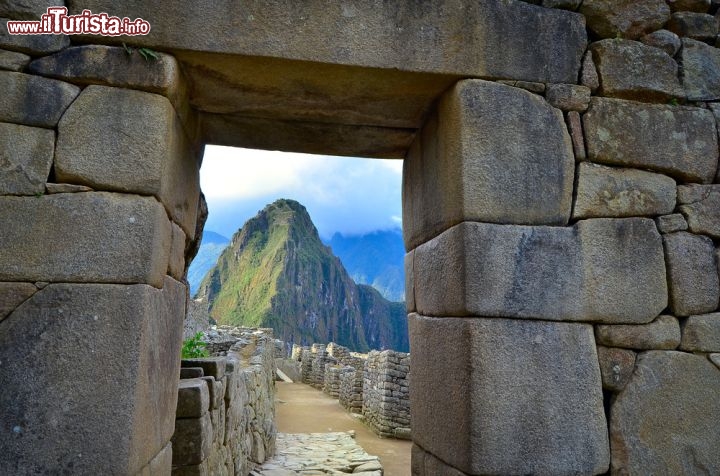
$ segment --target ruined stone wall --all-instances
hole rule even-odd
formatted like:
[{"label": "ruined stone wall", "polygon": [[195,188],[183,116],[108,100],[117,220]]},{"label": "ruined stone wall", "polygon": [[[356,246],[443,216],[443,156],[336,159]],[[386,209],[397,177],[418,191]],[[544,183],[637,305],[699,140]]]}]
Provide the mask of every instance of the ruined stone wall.
[{"label": "ruined stone wall", "polygon": [[182,379],[179,386],[177,416],[172,444],[173,475],[207,474],[226,475],[247,475],[256,466],[274,454],[276,431],[274,420],[274,362],[275,344],[271,333],[242,332],[238,331],[239,336],[225,356],[183,360]]},{"label": "ruined stone wall", "polygon": [[338,397],[340,405],[351,413],[362,413],[363,399],[363,372],[362,368],[358,369],[351,366],[346,366],[341,369],[339,379],[340,380]]},{"label": "ruined stone wall", "polygon": [[329,363],[325,365],[324,379],[323,392],[327,394],[331,397],[337,399],[339,398],[340,390],[340,378],[341,372],[344,367],[339,365]]},{"label": "ruined stone wall", "polygon": [[379,352],[371,351],[365,364],[363,375],[363,394],[362,413],[366,422],[379,436],[410,439],[410,411],[409,381],[410,367],[410,354],[388,350]]}]

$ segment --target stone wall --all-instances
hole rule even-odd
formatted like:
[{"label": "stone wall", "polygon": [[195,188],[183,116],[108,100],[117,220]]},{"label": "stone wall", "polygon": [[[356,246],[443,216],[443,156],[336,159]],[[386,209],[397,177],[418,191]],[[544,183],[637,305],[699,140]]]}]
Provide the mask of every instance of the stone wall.
[{"label": "stone wall", "polygon": [[370,352],[364,367],[363,378],[363,396],[362,413],[366,422],[379,436],[410,439],[410,429],[411,425],[410,410],[409,380],[410,374],[410,354],[388,350],[380,352],[376,351]]},{"label": "stone wall", "polygon": [[340,405],[351,413],[362,413],[363,401],[363,370],[350,366],[346,366],[341,369],[339,378],[340,384],[338,397]]},{"label": "stone wall", "polygon": [[225,356],[182,360],[181,378],[179,387],[177,414],[172,450],[173,475],[246,475],[257,465],[261,464],[274,453],[276,432],[274,420],[274,361],[275,345],[271,332],[234,329],[235,342]]}]

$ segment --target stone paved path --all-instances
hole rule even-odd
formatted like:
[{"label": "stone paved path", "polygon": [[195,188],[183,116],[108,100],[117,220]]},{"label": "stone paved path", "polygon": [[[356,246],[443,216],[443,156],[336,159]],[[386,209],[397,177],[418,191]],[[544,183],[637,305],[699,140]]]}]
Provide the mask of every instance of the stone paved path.
[{"label": "stone paved path", "polygon": [[357,476],[382,476],[382,469],[378,457],[370,455],[357,444],[354,438],[354,432],[334,432],[330,433],[317,433],[297,434],[279,433],[277,437],[277,448],[276,455],[251,473],[251,476],[289,476],[342,475],[353,474]]}]

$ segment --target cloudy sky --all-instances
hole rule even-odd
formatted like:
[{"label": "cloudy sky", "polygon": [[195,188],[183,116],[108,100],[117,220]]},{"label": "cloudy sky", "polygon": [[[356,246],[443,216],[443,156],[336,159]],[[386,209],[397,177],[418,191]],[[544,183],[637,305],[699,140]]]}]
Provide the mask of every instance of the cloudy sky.
[{"label": "cloudy sky", "polygon": [[279,198],[295,199],[307,208],[321,236],[327,238],[337,231],[346,234],[358,234],[380,229],[401,227],[401,179],[402,161],[322,156],[254,150],[207,145],[201,169],[201,186],[208,202],[209,216],[205,229],[217,232],[229,238],[250,218],[266,205]]}]

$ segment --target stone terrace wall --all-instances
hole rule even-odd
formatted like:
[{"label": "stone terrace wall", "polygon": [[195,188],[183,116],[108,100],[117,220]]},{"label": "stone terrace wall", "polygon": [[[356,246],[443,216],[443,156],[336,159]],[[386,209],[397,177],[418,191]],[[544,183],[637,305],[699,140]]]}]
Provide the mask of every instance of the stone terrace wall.
[{"label": "stone terrace wall", "polygon": [[339,392],[338,397],[340,405],[351,413],[362,413],[363,399],[363,369],[350,366],[345,366],[340,371],[339,382]]},{"label": "stone terrace wall", "polygon": [[381,352],[371,351],[365,364],[363,378],[363,402],[362,413],[368,425],[381,436],[410,439],[410,411],[409,381],[410,367],[410,354],[386,350]]},{"label": "stone terrace wall", "polygon": [[275,345],[271,334],[238,329],[234,331],[236,342],[227,352],[226,356],[184,360],[181,377],[195,377],[180,380],[176,426],[172,449],[173,475],[232,475],[245,476],[257,465],[262,463],[274,453],[276,430],[274,422],[274,361]]}]

